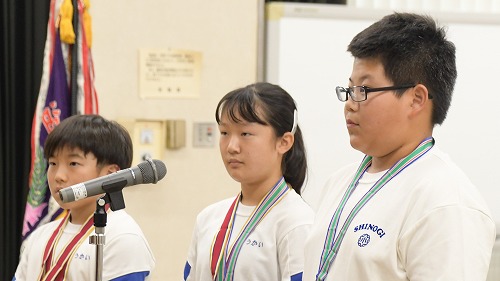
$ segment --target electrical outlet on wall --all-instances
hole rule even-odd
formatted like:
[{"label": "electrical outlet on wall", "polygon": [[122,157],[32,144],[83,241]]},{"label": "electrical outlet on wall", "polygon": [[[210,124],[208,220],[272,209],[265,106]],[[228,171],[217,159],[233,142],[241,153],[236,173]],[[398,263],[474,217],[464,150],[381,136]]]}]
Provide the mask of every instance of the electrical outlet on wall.
[{"label": "electrical outlet on wall", "polygon": [[213,122],[196,122],[194,123],[193,124],[193,147],[213,147],[215,144],[216,135],[215,137],[216,130],[216,124]]}]

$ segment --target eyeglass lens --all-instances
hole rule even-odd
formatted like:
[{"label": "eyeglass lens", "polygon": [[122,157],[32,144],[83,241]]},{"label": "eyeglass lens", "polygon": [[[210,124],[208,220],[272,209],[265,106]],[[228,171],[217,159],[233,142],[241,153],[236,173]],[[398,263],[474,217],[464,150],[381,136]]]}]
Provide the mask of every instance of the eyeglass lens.
[{"label": "eyeglass lens", "polygon": [[354,86],[349,88],[348,89],[348,90],[353,101],[364,101],[366,98],[366,92],[364,87]]},{"label": "eyeglass lens", "polygon": [[355,101],[364,101],[366,98],[366,93],[364,87],[356,86],[346,88],[338,86],[337,88],[336,86],[336,93],[339,100],[344,102],[348,100],[348,94],[352,100]]}]

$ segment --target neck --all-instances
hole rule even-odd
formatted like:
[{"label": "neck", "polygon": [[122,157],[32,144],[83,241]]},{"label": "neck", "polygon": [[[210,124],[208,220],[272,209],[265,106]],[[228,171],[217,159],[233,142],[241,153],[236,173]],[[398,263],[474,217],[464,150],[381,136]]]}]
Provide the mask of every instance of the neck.
[{"label": "neck", "polygon": [[95,211],[95,206],[90,205],[80,208],[74,208],[70,209],[70,219],[71,223],[78,225],[82,225],[86,222],[90,215],[94,213]]},{"label": "neck", "polygon": [[423,137],[419,140],[413,141],[414,142],[409,142],[405,144],[385,155],[381,156],[372,156],[372,163],[368,170],[369,173],[375,173],[390,169],[390,168],[400,160],[407,156],[414,151],[423,140],[428,137]]},{"label": "neck", "polygon": [[241,184],[241,189],[242,193],[241,204],[249,206],[254,206],[258,205],[265,196],[275,185],[279,180],[281,176],[276,178],[272,178],[263,182],[252,184]]}]

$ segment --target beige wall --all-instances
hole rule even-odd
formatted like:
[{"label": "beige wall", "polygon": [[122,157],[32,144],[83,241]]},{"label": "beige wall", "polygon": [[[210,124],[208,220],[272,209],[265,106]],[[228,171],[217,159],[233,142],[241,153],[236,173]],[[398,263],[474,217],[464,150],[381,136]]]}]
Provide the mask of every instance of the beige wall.
[{"label": "beige wall", "polygon": [[[228,176],[220,159],[218,145],[210,148],[192,148],[192,122],[214,122],[214,110],[219,99],[230,90],[257,81],[258,0],[235,1],[227,0],[196,1],[192,0],[106,0],[102,1],[92,1],[90,10],[93,21],[93,44],[92,48],[99,99],[100,113],[110,119],[134,118],[147,119],[186,119],[186,147],[179,150],[166,150],[163,158],[168,170],[166,177],[156,185],[143,185],[124,189],[126,210],[135,217],[145,233],[155,254],[157,265],[151,280],[181,280],[187,251],[196,214],[204,207],[223,198],[235,195],[239,185]],[[140,99],[138,88],[138,52],[139,48],[170,48],[200,51],[203,55],[200,97],[195,99]]]}]

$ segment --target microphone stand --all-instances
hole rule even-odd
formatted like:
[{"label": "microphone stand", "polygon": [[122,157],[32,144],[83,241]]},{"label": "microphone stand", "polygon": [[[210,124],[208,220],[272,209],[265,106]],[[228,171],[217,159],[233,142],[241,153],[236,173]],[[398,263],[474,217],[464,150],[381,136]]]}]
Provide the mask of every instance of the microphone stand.
[{"label": "microphone stand", "polygon": [[107,211],[105,207],[109,202],[110,208],[114,211],[125,208],[125,205],[122,190],[126,185],[128,181],[124,180],[123,181],[113,182],[109,184],[103,183],[103,190],[107,192],[96,201],[96,209],[94,216],[95,235],[90,236],[89,239],[90,244],[96,245],[96,271],[95,273],[96,281],[102,281],[103,261],[103,247],[105,243],[105,228],[107,221]]}]

